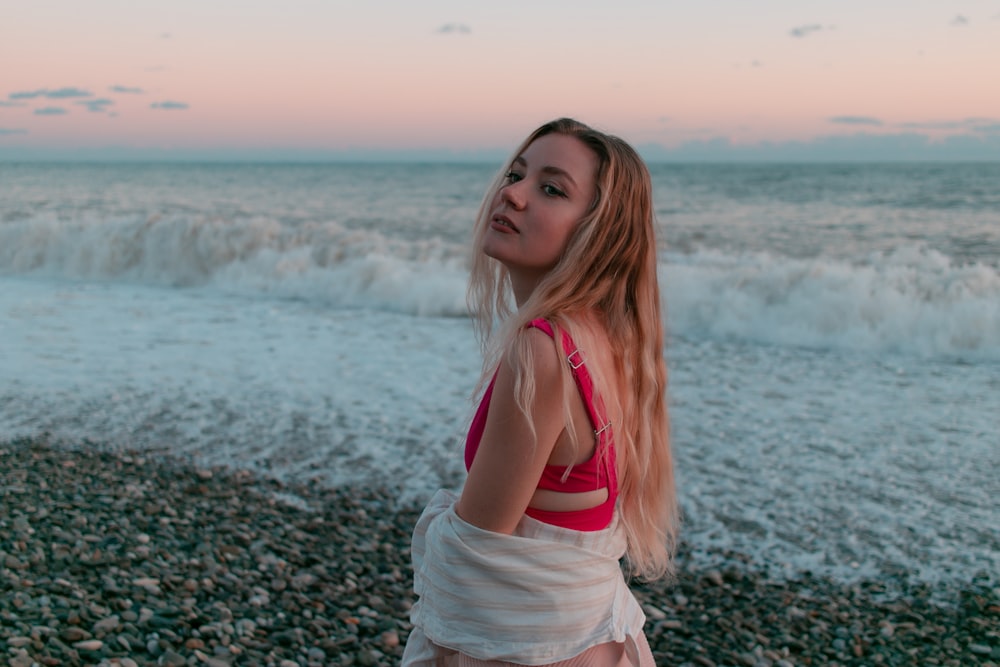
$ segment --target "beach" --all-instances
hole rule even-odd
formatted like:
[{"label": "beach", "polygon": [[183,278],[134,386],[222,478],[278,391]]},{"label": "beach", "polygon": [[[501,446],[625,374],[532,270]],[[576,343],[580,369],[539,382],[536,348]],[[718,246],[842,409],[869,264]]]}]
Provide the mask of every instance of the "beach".
[{"label": "beach", "polygon": [[[2,657],[9,664],[210,664],[393,664],[406,638],[411,589],[408,542],[418,511],[438,488],[459,490],[465,477],[462,448],[475,405],[482,360],[465,304],[469,227],[496,164],[0,164],[0,369]],[[1000,571],[1000,218],[1000,164],[655,165],[650,166],[656,209],[672,441],[683,524],[676,583],[633,584],[646,606],[651,644],[662,665],[997,664],[996,590]]]},{"label": "beach", "polygon": [[[408,539],[420,507],[398,507],[392,488],[327,487],[319,484],[288,484],[239,469],[204,467],[160,453],[118,450],[98,443],[51,443],[41,439],[19,439],[0,444],[2,510],[0,521],[0,639],[7,666],[36,665],[397,665],[409,631],[408,611],[413,601]],[[853,665],[996,665],[1000,660],[1000,589],[986,578],[941,588],[885,579],[844,584],[820,575],[774,580],[764,564],[737,553],[717,554],[726,567],[706,569],[681,546],[675,580],[632,585],[647,614],[646,631],[658,665],[722,666]]]}]

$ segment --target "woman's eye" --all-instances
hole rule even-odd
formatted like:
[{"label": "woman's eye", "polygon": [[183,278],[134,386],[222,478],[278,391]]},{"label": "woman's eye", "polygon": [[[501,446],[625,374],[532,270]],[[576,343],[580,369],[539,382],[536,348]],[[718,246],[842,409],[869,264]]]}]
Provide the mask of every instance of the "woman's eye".
[{"label": "woman's eye", "polygon": [[541,187],[543,191],[546,195],[553,196],[565,197],[565,193],[558,188],[550,184],[546,184]]},{"label": "woman's eye", "polygon": [[511,183],[513,183],[522,180],[522,176],[514,171],[509,171],[505,176],[506,180]]}]

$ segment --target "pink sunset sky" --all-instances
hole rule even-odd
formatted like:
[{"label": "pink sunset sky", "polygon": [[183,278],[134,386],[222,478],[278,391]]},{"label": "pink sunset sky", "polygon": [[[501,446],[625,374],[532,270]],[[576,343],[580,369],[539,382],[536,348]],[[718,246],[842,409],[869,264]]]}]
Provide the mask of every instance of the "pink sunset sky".
[{"label": "pink sunset sky", "polygon": [[465,159],[504,153],[535,125],[554,116],[570,115],[625,137],[652,159],[1000,159],[1000,1],[852,0],[805,2],[788,0],[677,2],[618,0],[614,2],[515,0],[502,3],[296,0],[175,0],[168,2],[41,0],[17,3],[5,0],[0,23],[0,159],[92,158]]}]

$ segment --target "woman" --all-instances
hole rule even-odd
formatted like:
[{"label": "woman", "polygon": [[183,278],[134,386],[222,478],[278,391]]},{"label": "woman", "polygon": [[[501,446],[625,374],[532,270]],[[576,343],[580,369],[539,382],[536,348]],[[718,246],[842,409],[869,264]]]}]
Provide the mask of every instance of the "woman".
[{"label": "woman", "polygon": [[469,299],[484,352],[483,398],[469,431],[466,447],[467,480],[459,497],[440,490],[418,521],[412,538],[416,601],[411,616],[414,625],[402,662],[412,666],[585,665],[653,665],[652,656],[642,630],[644,615],[625,583],[618,560],[624,555],[631,572],[648,578],[668,574],[678,523],[665,399],[666,384],[651,184],[644,162],[627,143],[570,119],[560,119],[541,126],[526,139],[486,195],[476,220]]}]

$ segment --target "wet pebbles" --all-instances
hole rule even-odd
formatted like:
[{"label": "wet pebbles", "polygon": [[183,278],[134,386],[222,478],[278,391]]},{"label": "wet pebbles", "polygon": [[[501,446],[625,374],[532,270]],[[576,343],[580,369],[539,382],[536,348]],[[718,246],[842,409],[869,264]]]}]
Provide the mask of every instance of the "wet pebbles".
[{"label": "wet pebbles", "polygon": [[[275,665],[397,665],[409,630],[408,611],[413,600],[408,539],[420,508],[394,510],[389,492],[375,489],[328,489],[315,484],[290,487],[243,472],[201,469],[151,453],[113,453],[91,444],[78,448],[51,447],[39,439],[0,443],[0,666],[63,665]],[[738,555],[727,556],[728,568],[704,571],[681,552],[677,582],[634,585],[647,611],[647,633],[658,664],[703,666],[872,665],[1000,665],[1000,583],[986,575],[956,590],[936,590],[898,580],[845,585],[806,575],[791,583],[771,581],[759,564],[741,564]]]}]

